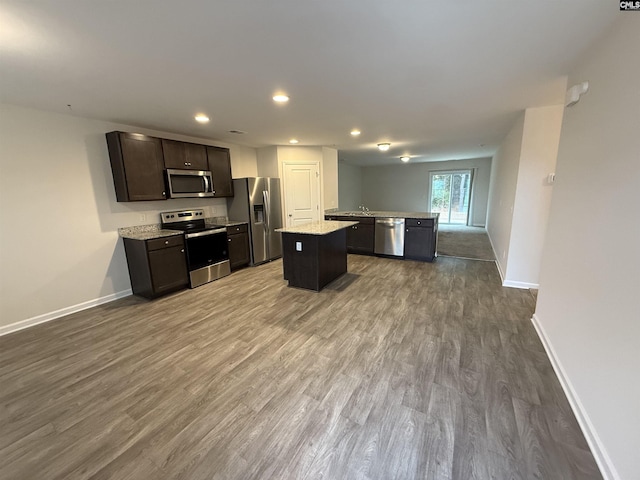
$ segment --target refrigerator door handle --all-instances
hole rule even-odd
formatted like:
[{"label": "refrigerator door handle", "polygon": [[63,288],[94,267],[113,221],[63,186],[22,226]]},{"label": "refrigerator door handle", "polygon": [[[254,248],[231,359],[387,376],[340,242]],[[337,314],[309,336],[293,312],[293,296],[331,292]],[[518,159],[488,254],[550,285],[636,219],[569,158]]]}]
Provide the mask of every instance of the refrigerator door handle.
[{"label": "refrigerator door handle", "polygon": [[270,208],[269,201],[269,192],[265,190],[265,191],[261,192],[263,193],[263,199],[265,210],[264,219],[266,230],[268,231],[270,230],[269,223]]}]

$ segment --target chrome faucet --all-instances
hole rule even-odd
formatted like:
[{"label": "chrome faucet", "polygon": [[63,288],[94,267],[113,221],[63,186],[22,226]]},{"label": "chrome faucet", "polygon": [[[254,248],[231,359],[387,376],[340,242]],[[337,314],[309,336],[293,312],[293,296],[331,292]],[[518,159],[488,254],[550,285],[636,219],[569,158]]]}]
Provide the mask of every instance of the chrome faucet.
[{"label": "chrome faucet", "polygon": [[361,205],[357,208],[361,209],[363,214],[367,215],[369,214],[369,210],[366,206],[362,205]]}]

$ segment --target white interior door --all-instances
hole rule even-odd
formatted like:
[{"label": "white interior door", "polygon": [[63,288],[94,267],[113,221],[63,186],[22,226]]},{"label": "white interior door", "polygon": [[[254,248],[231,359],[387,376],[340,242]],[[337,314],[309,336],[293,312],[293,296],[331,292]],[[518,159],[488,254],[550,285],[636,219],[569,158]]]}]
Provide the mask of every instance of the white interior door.
[{"label": "white interior door", "polygon": [[308,223],[314,221],[318,221],[320,217],[320,194],[319,163],[306,163],[302,164],[290,163],[284,163],[284,182],[286,226],[293,226]]}]

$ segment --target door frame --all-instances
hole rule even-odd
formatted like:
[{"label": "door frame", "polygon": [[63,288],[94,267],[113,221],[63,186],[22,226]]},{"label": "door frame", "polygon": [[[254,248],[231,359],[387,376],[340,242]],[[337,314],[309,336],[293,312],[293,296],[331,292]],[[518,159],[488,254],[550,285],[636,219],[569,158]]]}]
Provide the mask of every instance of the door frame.
[{"label": "door frame", "polygon": [[286,160],[281,163],[282,172],[281,176],[282,180],[282,189],[281,194],[283,209],[283,225],[289,226],[289,207],[286,202],[287,192],[286,172],[287,166],[297,166],[295,165],[314,166],[317,168],[318,175],[316,177],[316,181],[318,192],[318,220],[324,220],[324,200],[322,186],[322,163],[318,160]]}]

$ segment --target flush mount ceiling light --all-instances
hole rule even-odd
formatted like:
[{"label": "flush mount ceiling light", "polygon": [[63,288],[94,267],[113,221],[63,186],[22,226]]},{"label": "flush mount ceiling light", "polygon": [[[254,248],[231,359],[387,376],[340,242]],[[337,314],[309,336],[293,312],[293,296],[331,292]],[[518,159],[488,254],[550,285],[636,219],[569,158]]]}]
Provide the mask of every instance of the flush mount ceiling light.
[{"label": "flush mount ceiling light", "polygon": [[288,141],[290,142],[288,143],[293,144],[297,144],[300,142],[296,139],[292,139]]},{"label": "flush mount ceiling light", "polygon": [[391,144],[389,143],[381,143],[377,144],[377,146],[380,151],[388,151],[390,148]]},{"label": "flush mount ceiling light", "polygon": [[355,129],[350,132],[350,134],[353,136],[357,136],[361,134],[361,131],[357,129]]},{"label": "flush mount ceiling light", "polygon": [[409,156],[402,156],[401,155],[400,160],[405,163],[409,162],[410,158]]},{"label": "flush mount ceiling light", "polygon": [[202,123],[208,123],[210,120],[208,116],[204,114],[198,114],[194,117],[197,122]]},{"label": "flush mount ceiling light", "polygon": [[285,103],[289,101],[289,96],[288,96],[284,94],[277,94],[273,96],[273,100],[278,103]]}]

